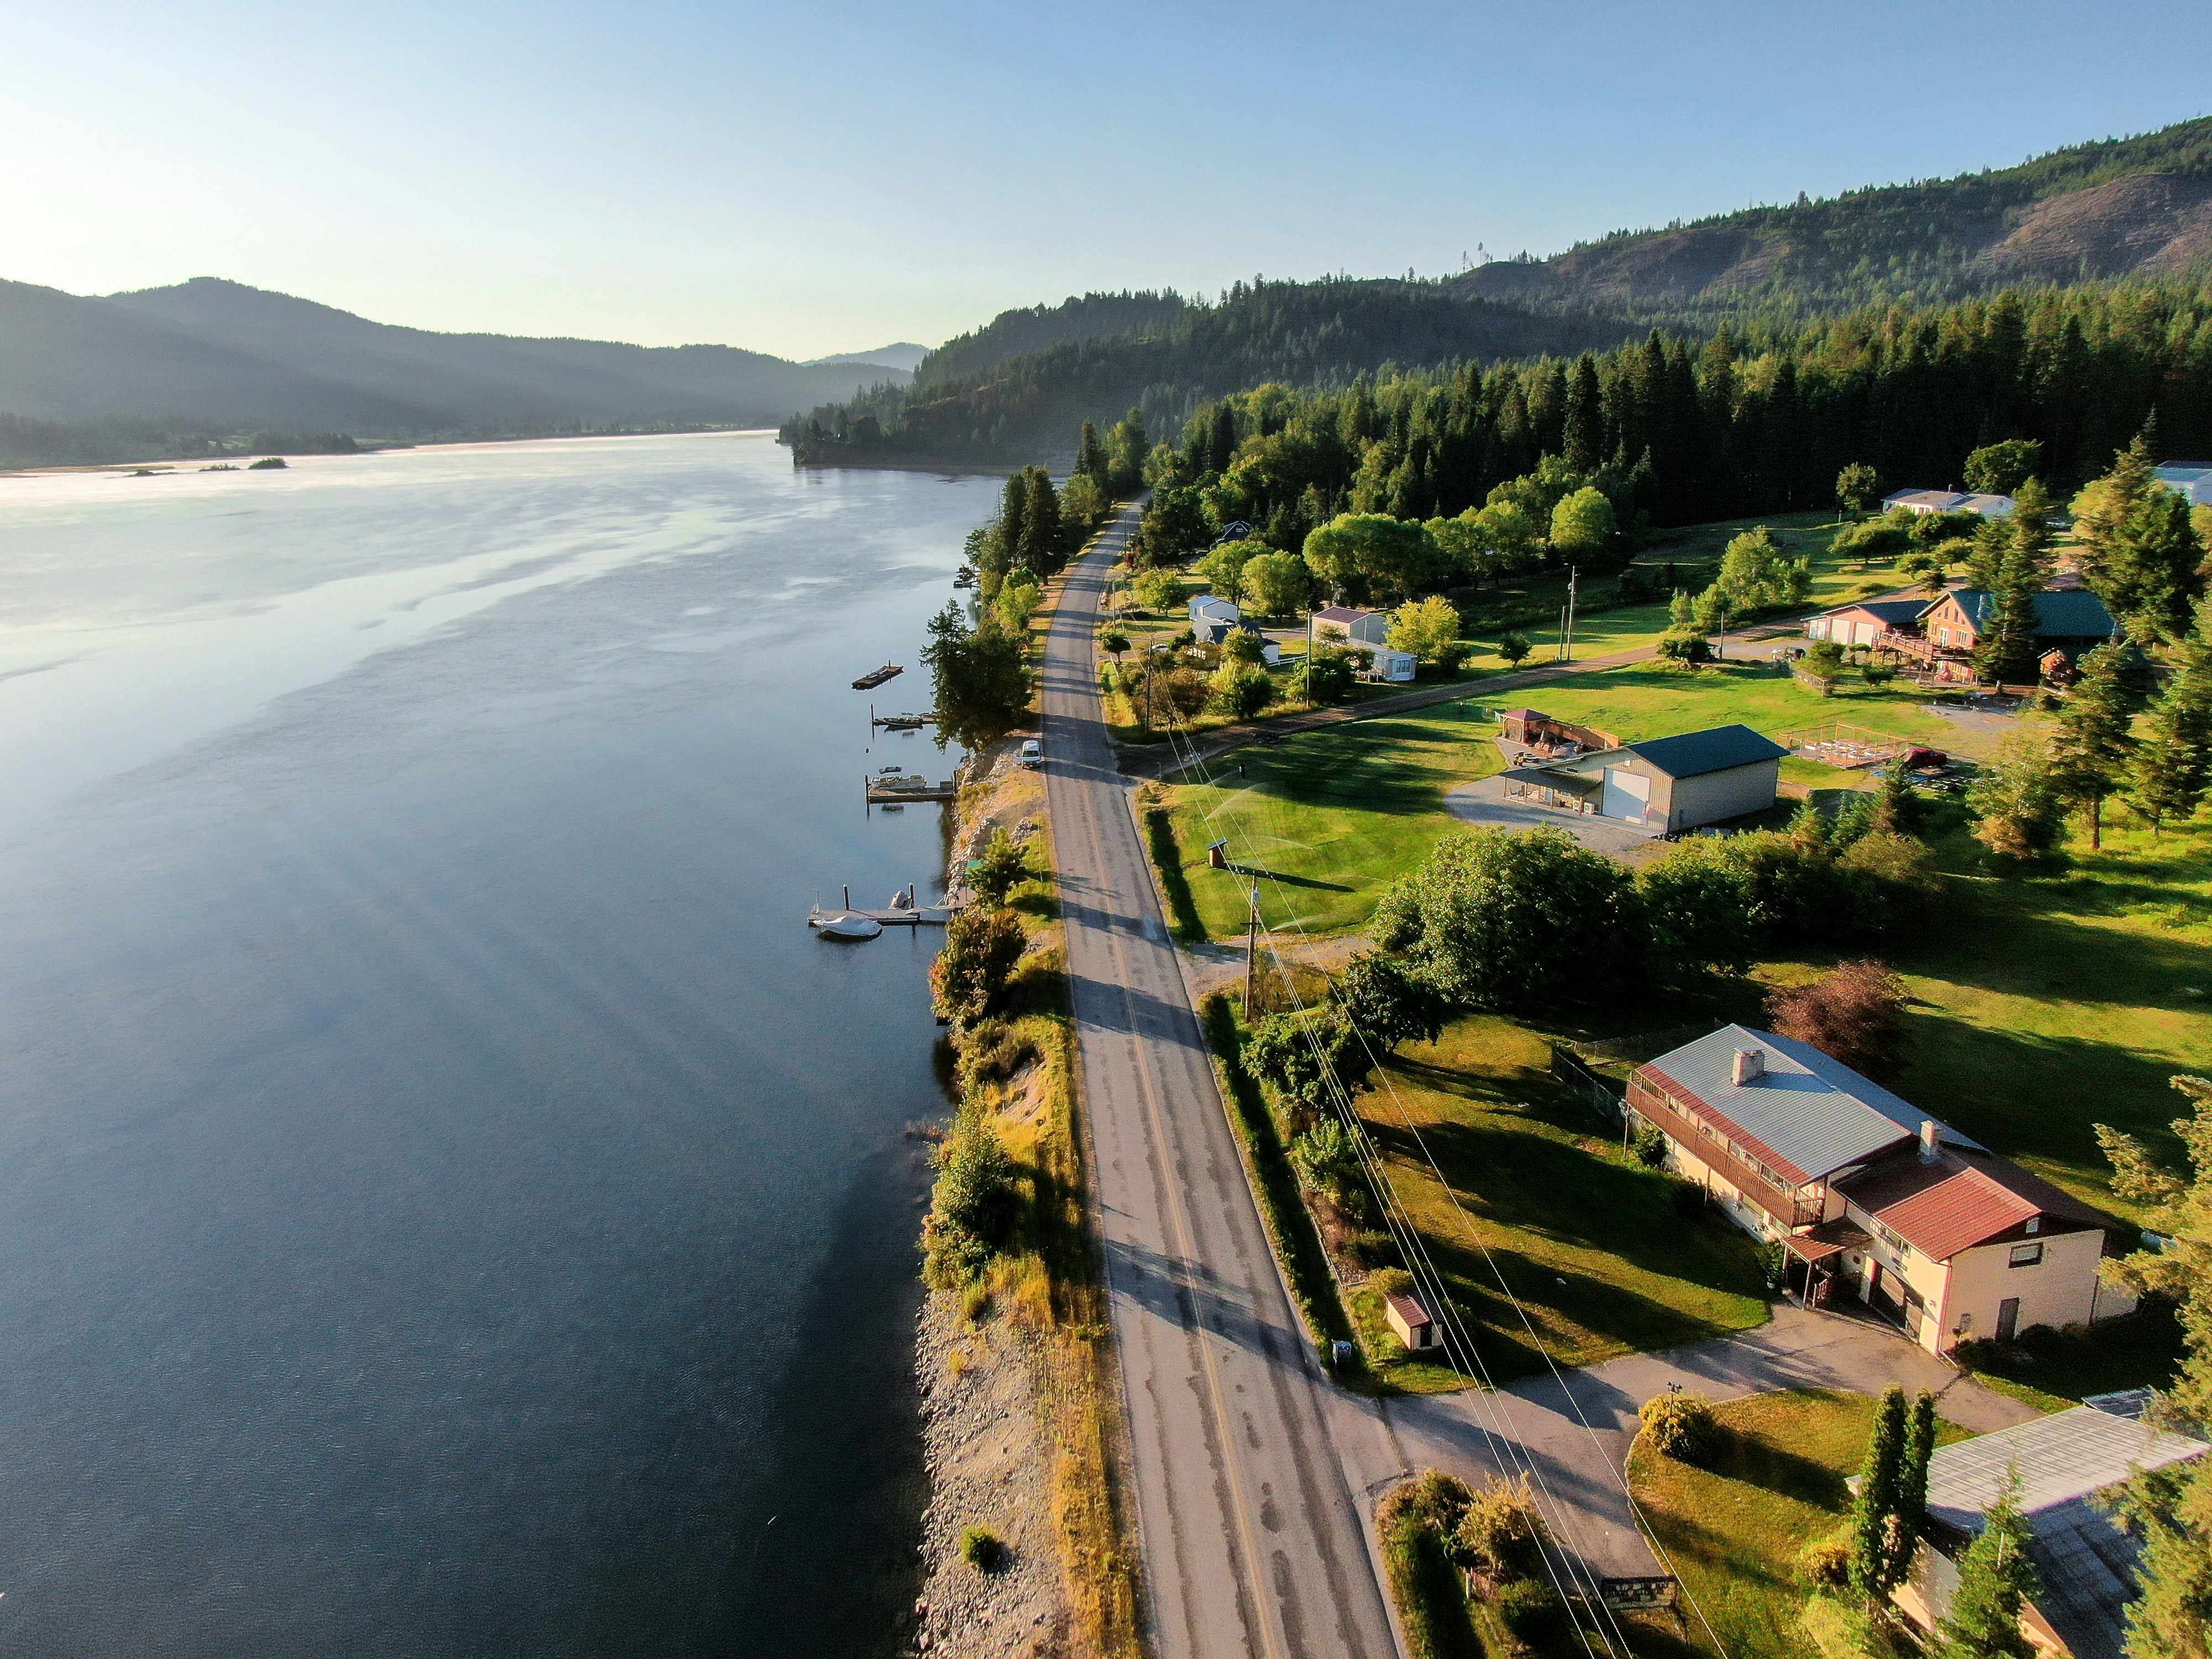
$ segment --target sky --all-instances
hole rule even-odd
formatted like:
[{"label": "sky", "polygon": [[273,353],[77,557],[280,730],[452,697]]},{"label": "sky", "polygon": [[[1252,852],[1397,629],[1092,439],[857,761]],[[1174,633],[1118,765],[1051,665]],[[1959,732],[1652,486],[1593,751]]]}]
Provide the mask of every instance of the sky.
[{"label": "sky", "polygon": [[100,294],[218,275],[416,327],[748,347],[798,359],[908,340],[933,345],[1005,310],[1090,290],[1164,287],[1206,295],[1251,276],[1444,274],[1480,254],[1549,253],[1610,232],[1877,183],[2006,166],[2066,143],[2154,128],[2208,112],[2201,0],[1998,4],[1558,3],[937,5],[881,0],[601,4],[171,5],[0,0],[1,278]]}]

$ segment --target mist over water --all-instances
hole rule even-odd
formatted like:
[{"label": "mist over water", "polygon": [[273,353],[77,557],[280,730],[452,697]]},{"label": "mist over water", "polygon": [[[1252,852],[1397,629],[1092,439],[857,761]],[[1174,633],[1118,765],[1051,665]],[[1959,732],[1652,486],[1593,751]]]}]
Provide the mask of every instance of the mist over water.
[{"label": "mist over water", "polygon": [[875,902],[942,871],[938,809],[864,815],[860,775],[894,760],[945,775],[927,738],[869,736],[853,676],[889,658],[910,671],[874,694],[884,708],[927,704],[915,653],[993,486],[904,474],[797,475],[765,437],[723,435],[495,446],[298,462],[286,473],[0,479],[0,1653],[169,1655],[888,1653],[911,1587],[920,1474],[909,1341],[924,1165],[903,1125],[939,1114],[924,971],[936,937],[919,930],[841,950],[800,925],[812,900]]}]

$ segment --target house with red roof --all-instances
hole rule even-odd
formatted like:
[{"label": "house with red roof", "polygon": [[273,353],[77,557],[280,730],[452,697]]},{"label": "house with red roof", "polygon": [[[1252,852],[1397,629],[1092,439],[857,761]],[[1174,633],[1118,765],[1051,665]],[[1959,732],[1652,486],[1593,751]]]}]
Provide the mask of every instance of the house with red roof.
[{"label": "house with red roof", "polygon": [[1698,1183],[1737,1225],[1786,1249],[1790,1283],[1816,1306],[1848,1293],[1888,1316],[1932,1352],[1971,1338],[2008,1342],[2031,1327],[2091,1324],[2134,1310],[2134,1297],[2100,1278],[2100,1261],[2135,1248],[2134,1230],[2003,1158],[1808,1044],[1733,1024],[1657,1057],[1632,1074],[1626,1101],[1632,1116],[1666,1136],[1668,1168]]}]

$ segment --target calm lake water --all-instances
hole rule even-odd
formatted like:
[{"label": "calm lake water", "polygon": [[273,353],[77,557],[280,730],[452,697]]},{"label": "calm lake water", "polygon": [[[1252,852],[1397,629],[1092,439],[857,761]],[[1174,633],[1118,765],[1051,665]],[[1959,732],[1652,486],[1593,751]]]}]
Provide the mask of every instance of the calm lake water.
[{"label": "calm lake water", "polygon": [[939,1114],[925,975],[932,933],[837,948],[801,926],[811,901],[878,903],[942,872],[939,809],[864,813],[861,775],[896,759],[945,775],[929,738],[870,737],[853,676],[890,659],[909,672],[873,695],[887,708],[927,705],[916,653],[993,484],[878,472],[802,476],[763,434],[478,446],[296,462],[285,472],[0,478],[0,1653],[52,1656],[856,1654],[890,1652],[910,1599],[921,1476],[910,1369],[922,1148],[902,1127]]}]

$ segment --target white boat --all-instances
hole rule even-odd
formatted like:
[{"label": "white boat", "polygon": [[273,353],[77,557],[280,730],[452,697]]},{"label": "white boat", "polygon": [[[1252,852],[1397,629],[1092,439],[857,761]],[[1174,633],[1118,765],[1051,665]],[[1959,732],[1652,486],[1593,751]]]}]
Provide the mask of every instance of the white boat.
[{"label": "white boat", "polygon": [[849,912],[823,912],[817,910],[810,918],[810,923],[823,938],[848,941],[864,941],[876,938],[883,933],[883,925],[871,917]]}]

